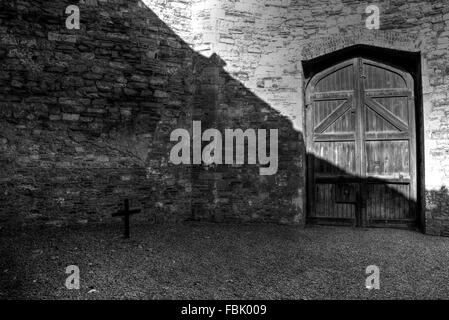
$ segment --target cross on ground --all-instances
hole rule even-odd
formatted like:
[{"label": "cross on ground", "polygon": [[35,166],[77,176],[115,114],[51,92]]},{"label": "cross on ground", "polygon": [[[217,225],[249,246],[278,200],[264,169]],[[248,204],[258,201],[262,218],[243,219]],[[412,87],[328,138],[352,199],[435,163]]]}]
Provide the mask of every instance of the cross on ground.
[{"label": "cross on ground", "polygon": [[130,236],[129,223],[129,219],[130,215],[140,213],[142,209],[129,209],[129,199],[125,199],[124,202],[124,210],[120,210],[117,212],[112,214],[112,217],[120,216],[124,217],[124,238],[129,238]]}]

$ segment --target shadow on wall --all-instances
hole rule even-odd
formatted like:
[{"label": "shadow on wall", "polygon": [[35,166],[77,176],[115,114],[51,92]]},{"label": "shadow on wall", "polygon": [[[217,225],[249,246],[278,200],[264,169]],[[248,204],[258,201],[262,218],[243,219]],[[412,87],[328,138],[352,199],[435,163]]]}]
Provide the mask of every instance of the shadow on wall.
[{"label": "shadow on wall", "polygon": [[[33,1],[2,2],[0,8],[2,46],[0,50],[1,156],[1,218],[3,222],[53,224],[92,221],[107,221],[125,198],[131,198],[135,205],[143,207],[145,213],[138,218],[153,221],[182,221],[187,220],[280,222],[301,224],[305,222],[306,171],[305,146],[302,133],[296,131],[289,120],[255,95],[232,75],[224,71],[224,63],[217,55],[207,58],[195,52],[147,7],[138,1],[80,4],[82,30],[66,30],[64,9],[71,1]],[[260,176],[258,165],[178,166],[169,163],[169,152],[175,142],[170,142],[170,133],[177,128],[191,129],[193,119],[201,121],[203,130],[214,127],[224,133],[224,128],[279,129],[279,165],[276,175]],[[410,201],[394,189],[387,189],[393,202]],[[314,159],[319,166],[334,167],[321,159]]]}]

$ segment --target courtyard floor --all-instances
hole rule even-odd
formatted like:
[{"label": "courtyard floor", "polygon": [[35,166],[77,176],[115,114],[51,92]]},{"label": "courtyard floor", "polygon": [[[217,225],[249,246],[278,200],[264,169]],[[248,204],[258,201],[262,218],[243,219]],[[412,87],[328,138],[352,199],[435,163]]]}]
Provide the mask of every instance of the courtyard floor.
[{"label": "courtyard floor", "polygon": [[[412,299],[449,298],[449,238],[428,236],[414,231],[386,229],[359,229],[344,227],[301,227],[273,225],[243,225],[191,223],[174,226],[160,225],[132,225],[130,240],[121,238],[121,225],[91,226],[71,228],[49,228],[15,232],[0,230],[0,299],[17,298],[46,299],[377,299],[387,298]],[[365,286],[365,268],[371,264],[380,267],[380,290],[368,290]],[[76,265],[80,268],[81,290],[67,290],[64,284],[67,276],[65,269],[70,265]]]}]

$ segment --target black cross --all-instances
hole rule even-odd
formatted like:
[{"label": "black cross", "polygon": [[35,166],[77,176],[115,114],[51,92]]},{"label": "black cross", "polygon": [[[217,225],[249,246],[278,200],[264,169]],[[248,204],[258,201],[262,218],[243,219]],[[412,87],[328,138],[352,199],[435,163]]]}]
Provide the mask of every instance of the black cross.
[{"label": "black cross", "polygon": [[112,214],[112,217],[121,216],[125,217],[124,218],[124,228],[125,226],[124,233],[124,238],[128,238],[130,237],[129,226],[129,219],[130,215],[140,213],[142,209],[134,209],[130,210],[129,207],[129,200],[125,198],[124,203],[124,209]]}]

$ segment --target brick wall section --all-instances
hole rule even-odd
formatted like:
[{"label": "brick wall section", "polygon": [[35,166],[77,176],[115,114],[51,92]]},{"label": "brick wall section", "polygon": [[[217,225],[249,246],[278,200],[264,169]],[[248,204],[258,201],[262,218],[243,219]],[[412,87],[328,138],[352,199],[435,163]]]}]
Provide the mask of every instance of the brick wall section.
[{"label": "brick wall section", "polygon": [[[447,234],[449,219],[447,186],[449,182],[449,122],[448,118],[449,8],[445,1],[378,1],[381,11],[381,30],[371,31],[365,29],[365,5],[357,1],[235,0],[168,0],[144,1],[148,8],[133,1],[92,0],[80,5],[82,12],[82,31],[65,31],[63,8],[71,2],[18,1],[17,9],[8,6],[0,11],[0,40],[2,125],[0,131],[1,163],[2,219],[14,218],[22,223],[41,216],[49,221],[105,217],[120,196],[128,195],[142,202],[149,216],[160,211],[160,216],[180,220],[190,217],[197,219],[303,222],[305,214],[304,202],[303,81],[302,61],[359,43],[421,53],[423,95],[426,231],[432,234]],[[192,120],[203,120],[203,128],[281,128],[280,148],[281,164],[277,176],[261,177],[256,166],[178,167],[168,164],[169,132],[176,127],[189,127]]]},{"label": "brick wall section", "polygon": [[293,127],[290,121],[250,91],[236,79],[223,69],[223,61],[213,55],[202,68],[197,78],[193,107],[193,118],[202,121],[203,130],[214,127],[224,133],[227,128],[254,129],[278,129],[279,141],[278,151],[279,159],[277,174],[264,176],[259,174],[259,165],[216,165],[198,167],[194,168],[192,181],[193,185],[192,203],[194,219],[211,219],[218,222],[227,221],[249,221],[291,223],[303,223],[304,214],[302,205],[302,198],[298,191],[304,187],[304,171],[302,167],[304,153],[302,136]]},{"label": "brick wall section", "polygon": [[0,7],[0,164],[1,221],[13,224],[28,224],[41,223],[58,224],[106,220],[122,203],[123,198],[129,197],[134,205],[143,207],[143,214],[136,218],[155,220],[183,220],[190,215],[190,168],[171,166],[168,162],[170,131],[188,122],[192,91],[188,82],[192,60],[190,48],[146,6],[136,1],[108,0],[79,2],[81,13],[81,30],[69,30],[65,29],[65,8],[74,1],[33,1],[2,1]]}]

